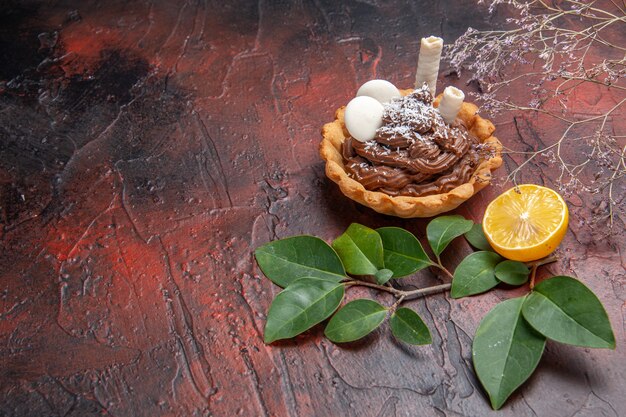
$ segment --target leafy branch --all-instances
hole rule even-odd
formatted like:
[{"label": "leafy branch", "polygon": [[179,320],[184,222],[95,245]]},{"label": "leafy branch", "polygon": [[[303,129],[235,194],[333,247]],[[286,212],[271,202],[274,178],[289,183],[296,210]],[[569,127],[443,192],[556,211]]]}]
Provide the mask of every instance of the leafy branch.
[{"label": "leafy branch", "polygon": [[[268,312],[264,335],[266,343],[294,337],[330,318],[325,328],[324,335],[334,343],[345,343],[364,338],[387,320],[394,337],[410,345],[432,344],[431,332],[417,312],[401,305],[411,298],[448,291],[453,299],[486,292],[499,284],[524,285],[530,279],[530,294],[500,303],[485,316],[478,328],[473,343],[473,361],[477,375],[488,394],[494,409],[500,408],[511,394],[531,375],[540,359],[547,339],[579,346],[614,349],[615,341],[608,317],[597,297],[584,284],[571,277],[561,276],[550,278],[534,286],[534,275],[537,267],[557,260],[554,256],[528,263],[506,260],[493,251],[480,226],[457,215],[436,217],[426,227],[426,237],[433,256],[429,256],[420,242],[412,233],[398,227],[384,227],[375,230],[355,223],[329,245],[318,237],[303,235],[274,241],[260,247],[255,252],[257,262],[266,276],[284,289],[275,297]],[[392,284],[395,280],[408,278],[417,272],[429,268],[441,271],[451,282],[413,290],[398,289]],[[441,263],[441,255],[453,240],[463,235],[479,251],[468,254],[452,273]],[[357,285],[393,295],[395,301],[387,307],[371,299],[355,299],[341,306],[346,290]]]}]

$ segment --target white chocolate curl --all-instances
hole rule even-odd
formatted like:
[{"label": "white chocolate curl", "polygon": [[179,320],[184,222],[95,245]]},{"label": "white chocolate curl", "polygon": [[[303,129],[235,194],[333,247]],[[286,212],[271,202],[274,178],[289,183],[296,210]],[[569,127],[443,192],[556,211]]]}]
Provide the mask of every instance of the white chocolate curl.
[{"label": "white chocolate curl", "polygon": [[439,112],[442,117],[446,123],[451,124],[454,122],[462,106],[464,99],[464,93],[460,90],[452,86],[449,86],[444,89],[443,96],[439,105]]},{"label": "white chocolate curl", "polygon": [[429,36],[431,37],[421,39],[421,44],[418,61],[416,75],[415,88],[421,88],[425,82],[428,86],[432,96],[435,97],[437,79],[439,70],[439,66],[443,47],[443,41],[440,37]]}]

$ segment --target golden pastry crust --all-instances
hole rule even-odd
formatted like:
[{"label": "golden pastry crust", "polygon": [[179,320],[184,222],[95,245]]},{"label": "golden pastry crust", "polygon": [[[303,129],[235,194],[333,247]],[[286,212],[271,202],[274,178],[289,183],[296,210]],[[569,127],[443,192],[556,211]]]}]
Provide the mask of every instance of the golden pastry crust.
[{"label": "golden pastry crust", "polygon": [[[380,213],[406,218],[425,217],[431,217],[454,209],[489,184],[492,177],[492,172],[502,165],[501,153],[502,145],[492,134],[496,129],[491,122],[480,117],[477,113],[477,106],[471,103],[464,103],[457,117],[465,122],[469,130],[479,139],[481,143],[488,144],[494,149],[494,156],[488,159],[483,159],[468,182],[457,187],[450,192],[420,197],[398,196],[390,196],[382,192],[366,190],[359,182],[349,177],[345,169],[341,148],[343,142],[349,135],[345,127],[344,118],[345,105],[338,109],[335,115],[335,121],[325,124],[322,129],[323,139],[320,144],[320,155],[326,162],[325,174],[339,186],[344,195]],[[434,107],[438,106],[441,99],[441,94],[434,100]],[[414,90],[403,90],[401,94],[406,95]]]}]

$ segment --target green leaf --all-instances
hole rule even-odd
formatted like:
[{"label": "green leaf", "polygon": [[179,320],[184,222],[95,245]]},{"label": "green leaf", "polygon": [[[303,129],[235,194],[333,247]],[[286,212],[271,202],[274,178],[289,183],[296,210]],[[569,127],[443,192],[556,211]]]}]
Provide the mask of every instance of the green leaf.
[{"label": "green leaf", "polygon": [[432,338],[429,330],[419,315],[409,308],[398,308],[390,318],[390,323],[393,335],[400,340],[413,345],[422,345],[432,343]]},{"label": "green leaf", "polygon": [[329,322],[325,330],[325,334],[327,338],[336,343],[348,342],[360,339],[375,330],[383,321],[387,313],[387,309],[378,303],[374,301],[366,299],[357,299],[347,304],[334,315]]},{"label": "green leaf", "polygon": [[473,363],[478,377],[490,398],[491,404],[494,409],[499,409],[514,390],[518,388],[534,371],[542,355],[545,345],[545,338],[534,330],[523,318],[521,312],[525,297],[521,297],[504,301],[492,309],[482,320],[476,332],[472,346]]},{"label": "green leaf", "polygon": [[353,222],[348,228],[345,233],[338,237],[332,244],[345,266],[348,273],[355,275],[375,275],[379,269],[384,269],[383,248],[381,238],[379,234],[374,230],[359,224]]},{"label": "green leaf", "polygon": [[270,280],[281,287],[285,287],[295,280],[302,277],[317,277],[330,280],[339,281],[345,278],[345,271],[340,259],[334,250],[325,242],[317,237],[302,235],[287,238],[271,242],[256,249],[255,256],[262,271]]},{"label": "green leaf", "polygon": [[473,223],[471,220],[467,220],[459,215],[450,215],[448,216],[440,216],[431,221],[427,226],[427,235],[431,248],[437,257],[438,257],[453,239],[466,233],[472,228]]},{"label": "green leaf", "polygon": [[393,271],[392,271],[388,269],[382,269],[378,271],[375,275],[378,285],[382,285],[389,281],[393,276]]},{"label": "green leaf", "polygon": [[492,288],[497,285],[499,281],[495,277],[495,267],[501,259],[499,255],[493,252],[485,251],[479,251],[471,254],[464,259],[457,267],[454,273],[451,290],[451,298],[459,298],[484,292]]},{"label": "green leaf", "polygon": [[521,262],[509,260],[502,261],[495,268],[495,275],[497,279],[511,285],[521,285],[527,282],[530,273],[530,269],[525,264]]},{"label": "green leaf", "polygon": [[344,286],[336,282],[317,278],[305,277],[295,281],[277,295],[273,301],[270,307],[264,332],[264,343],[270,343],[276,340],[293,337],[307,330],[330,316],[338,307],[344,297]]},{"label": "green leaf", "polygon": [[470,244],[475,248],[479,250],[490,251],[494,251],[484,234],[481,224],[474,223],[469,231],[465,233],[465,237]]},{"label": "green leaf", "polygon": [[396,227],[383,227],[376,230],[381,237],[384,251],[384,261],[385,267],[393,271],[394,278],[402,277],[410,275],[433,264],[427,255],[418,239],[411,233],[404,229]]},{"label": "green leaf", "polygon": [[545,336],[558,342],[580,346],[595,348],[615,348],[615,339],[607,313],[601,303],[593,292],[578,280],[567,276],[557,276],[541,282],[536,286],[524,304],[523,311],[524,317],[534,328]]}]

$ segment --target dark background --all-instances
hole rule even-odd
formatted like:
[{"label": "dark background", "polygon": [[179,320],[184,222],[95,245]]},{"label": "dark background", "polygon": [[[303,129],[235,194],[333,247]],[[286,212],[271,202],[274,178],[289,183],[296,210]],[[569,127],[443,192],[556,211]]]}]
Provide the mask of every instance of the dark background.
[{"label": "dark background", "polygon": [[[557,262],[539,273],[577,275],[600,296],[612,321],[617,340],[617,350],[592,350],[550,343],[536,372],[497,414],[491,410],[471,367],[471,339],[480,320],[497,302],[520,294],[526,289],[505,288],[480,296],[455,301],[441,294],[410,302],[434,333],[432,346],[412,347],[395,342],[386,326],[359,342],[339,347],[325,340],[320,326],[293,340],[267,346],[261,341],[266,311],[278,288],[262,276],[252,257],[253,249],[273,239],[307,232],[331,241],[353,221],[369,226],[400,225],[423,237],[426,221],[385,217],[346,199],[326,177],[317,151],[321,127],[370,78],[384,78],[403,88],[412,87],[420,37],[434,34],[452,42],[469,27],[498,27],[505,20],[469,2],[320,1],[151,2],[95,1],[2,2],[0,13],[0,416],[154,416],[158,415],[215,416],[617,416],[626,415],[624,335],[626,245],[622,233],[601,240],[588,221],[600,203],[599,197],[573,194],[568,200],[572,219]],[[504,144],[518,150],[535,149],[561,132],[560,127],[528,116],[505,114],[498,117],[496,134]],[[454,212],[480,222],[486,204],[510,185],[497,181]],[[540,160],[524,171],[522,180],[555,187],[556,167]],[[583,113],[611,95],[596,85],[592,97],[574,97]],[[443,259],[452,268],[472,250],[460,239]],[[475,87],[442,72],[439,85],[454,84],[469,92]],[[502,178],[525,158],[508,155],[498,173]],[[418,285],[433,285],[441,280],[425,271],[412,280]],[[350,289],[349,298],[367,295],[368,289]],[[617,113],[607,122],[617,124],[625,115]]]}]

